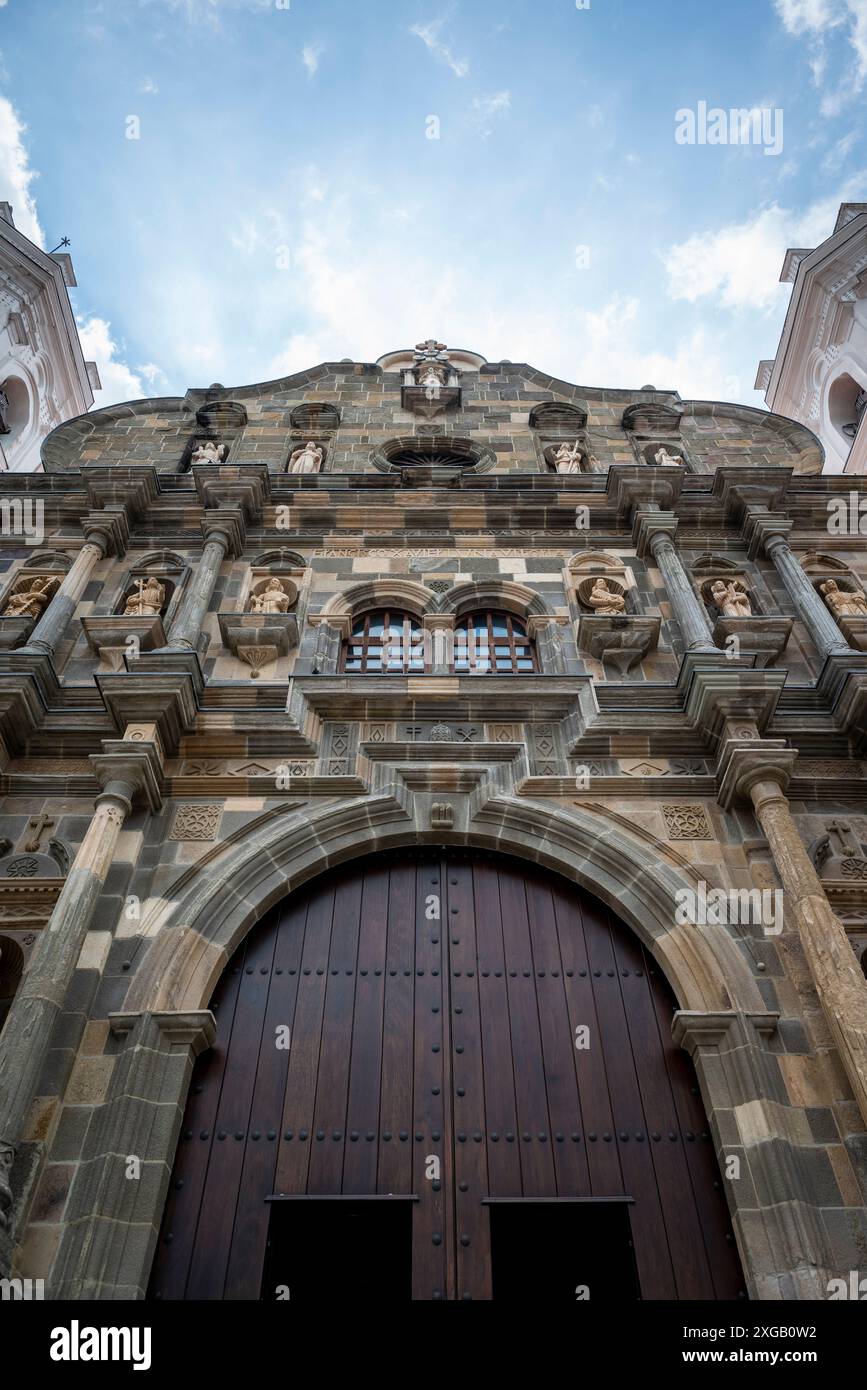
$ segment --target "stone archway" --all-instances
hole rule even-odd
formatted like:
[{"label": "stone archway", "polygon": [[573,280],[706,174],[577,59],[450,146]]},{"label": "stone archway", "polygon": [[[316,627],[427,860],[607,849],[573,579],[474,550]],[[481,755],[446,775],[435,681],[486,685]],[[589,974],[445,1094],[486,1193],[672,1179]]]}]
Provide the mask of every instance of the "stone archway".
[{"label": "stone archway", "polygon": [[[123,1012],[112,1017],[113,1032],[127,1043],[118,1057],[107,1101],[93,1116],[80,1173],[70,1195],[64,1234],[50,1283],[55,1298],[144,1296],[193,1061],[213,1039],[213,1019],[206,1009],[212,990],[237,946],[260,917],[295,888],[329,868],[377,850],[428,844],[477,846],[535,862],[586,888],[619,915],[658,961],[681,1007],[674,1020],[674,1037],[693,1057],[719,1158],[735,1146],[746,1170],[726,1191],[752,1296],[781,1298],[782,1281],[795,1281],[803,1297],[818,1297],[826,1278],[818,1220],[805,1195],[796,1140],[779,1115],[764,1037],[776,1027],[740,950],[725,930],[675,926],[675,893],[695,881],[688,864],[615,821],[582,807],[568,810],[505,795],[467,804],[462,829],[435,832],[420,823],[426,799],[395,788],[392,792],[323,808],[315,815],[278,807],[184,875],[144,928],[154,939],[130,987]],[[149,1181],[128,1183],[117,1151],[117,1134],[131,1129],[150,1135],[143,1165]],[[783,1186],[786,1196],[759,1206],[756,1191]]]},{"label": "stone archway", "polygon": [[[163,1299],[267,1299],[286,1286],[295,1302],[321,1299],[345,1258],[363,1242],[366,1267],[391,1243],[384,1267],[372,1268],[355,1301],[464,1300],[574,1301],[576,1283],[586,1283],[593,1299],[723,1299],[743,1297],[743,1280],[692,1066],[670,1037],[673,999],[648,951],[595,897],[538,865],[477,849],[413,848],[356,858],[317,876],[279,902],[247,935],[219,981],[211,1003],[217,1019],[217,1045],[198,1059],[184,1117],[151,1283],[151,1296]],[[528,1221],[549,1225],[546,1260],[526,1259],[521,1237]]]}]

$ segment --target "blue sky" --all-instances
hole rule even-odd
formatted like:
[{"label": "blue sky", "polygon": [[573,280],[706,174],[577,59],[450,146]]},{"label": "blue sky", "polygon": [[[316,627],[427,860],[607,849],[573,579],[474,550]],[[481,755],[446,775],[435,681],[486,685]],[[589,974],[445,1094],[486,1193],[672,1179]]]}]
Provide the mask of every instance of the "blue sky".
[{"label": "blue sky", "polygon": [[[866,200],[867,0],[590,0],[589,9],[561,0],[236,0],[0,0],[0,197],[13,202],[17,226],[50,249],[68,235],[79,285],[74,297],[87,354],[97,359],[105,386],[98,403],[222,382],[241,385],[342,357],[368,360],[431,335],[495,358],[519,359],[583,385],[677,388],[684,395],[762,402],[752,388],[758,359],[774,354],[790,288],[777,283],[786,246],[812,246],[831,232],[840,200]],[[677,111],[713,107],[782,110],[783,151],[769,156],[761,144],[679,144]]]}]

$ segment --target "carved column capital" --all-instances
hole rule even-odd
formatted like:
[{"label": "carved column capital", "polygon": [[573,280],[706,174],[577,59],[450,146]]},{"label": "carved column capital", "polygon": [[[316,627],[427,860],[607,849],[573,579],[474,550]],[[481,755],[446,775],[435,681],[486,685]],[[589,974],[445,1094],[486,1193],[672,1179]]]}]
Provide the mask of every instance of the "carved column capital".
[{"label": "carved column capital", "polygon": [[101,547],[102,555],[113,555],[121,558],[125,553],[129,535],[129,527],[125,507],[111,505],[102,510],[89,513],[83,517],[81,523],[87,543]]},{"label": "carved column capital", "polygon": [[758,739],[743,740],[729,739],[722,745],[718,760],[719,791],[717,800],[726,812],[739,803],[749,803],[753,799],[753,789],[761,782],[777,789],[775,793],[784,799],[798,754],[797,750],[788,748],[784,740]]},{"label": "carved column capital", "polygon": [[152,813],[161,810],[163,778],[160,750],[156,742],[132,741],[125,739],[108,739],[102,741],[103,753],[90,756],[90,763],[103,790],[103,798],[125,798],[130,805],[135,801],[141,801]]},{"label": "carved column capital", "polygon": [[763,507],[749,505],[744,510],[742,532],[751,560],[766,554],[771,559],[775,548],[787,543],[794,526],[794,521],[783,513],[776,512],[772,513]]},{"label": "carved column capital", "polygon": [[665,546],[674,550],[674,540],[677,533],[679,522],[675,513],[668,511],[644,509],[638,509],[634,512],[632,541],[639,558],[656,557],[659,549]]},{"label": "carved column capital", "polygon": [[205,544],[213,542],[223,543],[224,553],[233,558],[239,558],[243,553],[246,536],[245,518],[240,508],[236,506],[210,509],[200,523]]}]

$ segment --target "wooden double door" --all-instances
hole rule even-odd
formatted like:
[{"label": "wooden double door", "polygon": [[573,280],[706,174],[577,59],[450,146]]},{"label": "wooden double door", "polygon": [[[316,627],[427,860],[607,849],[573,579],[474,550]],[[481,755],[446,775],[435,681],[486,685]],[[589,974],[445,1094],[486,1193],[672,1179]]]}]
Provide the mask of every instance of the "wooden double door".
[{"label": "wooden double door", "polygon": [[525,863],[472,851],[443,850],[375,855],[318,878],[280,903],[249,934],[220,981],[212,1002],[218,1026],[216,1043],[195,1066],[153,1271],[151,1295],[163,1298],[394,1302],[409,1299],[517,1300],[736,1299],[744,1288],[720,1177],[691,1061],[670,1039],[673,998],[661,974],[634,934],[591,897],[560,877]]}]

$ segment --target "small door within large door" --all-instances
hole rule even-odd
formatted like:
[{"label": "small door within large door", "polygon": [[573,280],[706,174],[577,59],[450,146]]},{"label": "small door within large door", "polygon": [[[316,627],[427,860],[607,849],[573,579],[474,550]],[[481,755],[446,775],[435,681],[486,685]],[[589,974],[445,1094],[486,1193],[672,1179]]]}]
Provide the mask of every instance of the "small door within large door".
[{"label": "small door within large door", "polygon": [[[316,1262],[317,1230],[346,1250],[370,1241],[375,1227],[400,1267],[409,1230],[410,1287],[414,1299],[491,1299],[533,1295],[522,1258],[545,1244],[567,1298],[594,1273],[598,1297],[619,1283],[646,1299],[737,1298],[742,1281],[717,1166],[691,1062],[670,1038],[673,1000],[665,980],[636,937],[596,900],[554,874],[498,856],[450,851],[378,855],[318,878],[274,908],[241,945],[214,993],[217,1041],[196,1063],[153,1273],[152,1295],[167,1298],[270,1298],[296,1281],[299,1296],[319,1298],[330,1274],[327,1260],[306,1283],[300,1266],[287,1278],[271,1273],[274,1258],[292,1263],[292,1229]],[[345,1287],[345,1272],[334,1264],[335,1289]],[[378,1277],[397,1299],[387,1266]]]},{"label": "small door within large door", "polygon": [[274,1200],[271,1210],[261,1297],[262,1301],[284,1300],[324,1306],[342,1297],[353,1307],[370,1303],[384,1306],[412,1300],[412,1201],[392,1198],[303,1198]]}]

